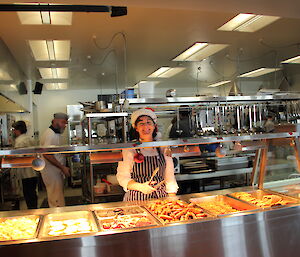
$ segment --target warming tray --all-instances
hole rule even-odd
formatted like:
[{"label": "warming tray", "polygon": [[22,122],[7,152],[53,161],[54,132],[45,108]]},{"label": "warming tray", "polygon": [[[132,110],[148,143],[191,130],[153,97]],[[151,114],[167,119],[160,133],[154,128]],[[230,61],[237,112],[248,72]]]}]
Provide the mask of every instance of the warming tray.
[{"label": "warming tray", "polygon": [[105,208],[97,208],[97,207],[92,209],[95,213],[98,219],[107,218],[111,218],[117,215],[119,216],[137,214],[147,214],[147,211],[141,207],[139,206],[121,206],[123,207]]},{"label": "warming tray", "polygon": [[193,203],[189,204],[181,200],[164,199],[162,200],[155,200],[146,202],[144,207],[163,224],[174,223],[197,220],[209,218],[213,218],[214,216],[202,209],[198,207]]},{"label": "warming tray", "polygon": [[235,192],[228,195],[232,197],[259,207],[262,208],[272,208],[277,207],[275,208],[287,206],[299,203],[299,200],[295,198],[269,190],[264,190],[258,189],[260,190],[255,190],[247,192]]},{"label": "warming tray", "polygon": [[78,235],[89,234],[93,233],[98,232],[98,229],[92,212],[86,211],[75,211],[73,212],[57,213],[53,214],[49,214],[45,216],[43,221],[43,225],[40,232],[39,237],[44,238],[52,238],[69,236]]},{"label": "warming tray", "polygon": [[41,217],[37,215],[26,215],[24,216],[16,216],[10,217],[0,218],[0,242],[20,241],[21,240],[35,239],[37,237],[38,229]]},{"label": "warming tray", "polygon": [[98,221],[100,225],[100,229],[104,231],[120,230],[136,228],[146,228],[160,225],[159,221],[155,220],[157,219],[151,215],[147,212],[144,213],[127,215],[115,215],[114,217],[106,218],[100,218],[100,220],[98,216]]},{"label": "warming tray", "polygon": [[191,197],[190,202],[197,204],[200,207],[213,215],[221,216],[225,215],[229,215],[235,213],[257,210],[258,208],[247,203],[227,196],[221,195],[217,195],[213,196],[209,196],[197,198],[192,198]]}]

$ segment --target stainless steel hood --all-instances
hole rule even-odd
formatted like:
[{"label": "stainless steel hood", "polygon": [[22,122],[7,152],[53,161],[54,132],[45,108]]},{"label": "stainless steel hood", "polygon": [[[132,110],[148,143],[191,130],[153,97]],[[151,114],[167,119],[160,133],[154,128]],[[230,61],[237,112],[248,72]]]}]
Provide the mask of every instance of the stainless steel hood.
[{"label": "stainless steel hood", "polygon": [[13,113],[28,112],[25,108],[20,105],[16,103],[15,102],[4,95],[0,93],[0,113]]}]

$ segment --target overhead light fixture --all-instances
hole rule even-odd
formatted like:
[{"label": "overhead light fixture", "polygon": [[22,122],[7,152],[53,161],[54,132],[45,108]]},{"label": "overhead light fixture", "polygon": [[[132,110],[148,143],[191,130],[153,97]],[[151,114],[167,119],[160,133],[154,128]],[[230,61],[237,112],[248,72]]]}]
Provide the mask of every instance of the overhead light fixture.
[{"label": "overhead light fixture", "polygon": [[238,77],[244,77],[249,78],[261,76],[269,73],[275,72],[282,69],[278,68],[259,68],[259,69],[248,72],[241,75]]},{"label": "overhead light fixture", "polygon": [[68,88],[68,84],[66,83],[45,83],[45,86],[47,90],[66,90]]},{"label": "overhead light fixture", "polygon": [[173,61],[200,61],[222,50],[228,46],[227,44],[220,44],[204,43],[200,43],[198,42],[183,52],[173,59]]},{"label": "overhead light fixture", "polygon": [[300,64],[300,55],[283,61],[280,63],[291,63]]},{"label": "overhead light fixture", "polygon": [[219,28],[217,29],[220,31],[229,31],[250,32],[254,32],[259,30],[274,22],[279,19],[281,18],[277,16],[274,16],[258,15],[252,14],[240,13],[229,21]]},{"label": "overhead light fixture", "polygon": [[111,14],[111,17],[117,17],[127,15],[127,7],[123,6],[114,6],[92,5],[70,5],[48,4],[43,4],[29,3],[27,4],[0,4],[0,11],[5,12],[61,12],[107,12]]},{"label": "overhead light fixture", "polygon": [[160,68],[148,76],[150,78],[168,78],[173,76],[181,72],[187,68],[181,67],[175,67],[173,68],[169,67],[165,67],[165,66]]},{"label": "overhead light fixture", "polygon": [[[72,25],[72,12],[65,12],[45,11],[28,11],[24,12],[17,12],[17,14],[19,18],[22,25],[44,25],[42,24],[51,25]],[[53,5],[54,4],[46,3],[30,3],[30,5],[45,6]]]},{"label": "overhead light fixture", "polygon": [[70,59],[70,40],[29,40],[29,44],[34,57],[36,61],[69,61]]},{"label": "overhead light fixture", "polygon": [[225,80],[227,81],[222,81],[212,84],[208,85],[208,87],[216,87],[232,82],[229,80]]},{"label": "overhead light fixture", "polygon": [[38,68],[39,71],[42,78],[43,79],[67,79],[69,74],[69,72],[68,68]]}]

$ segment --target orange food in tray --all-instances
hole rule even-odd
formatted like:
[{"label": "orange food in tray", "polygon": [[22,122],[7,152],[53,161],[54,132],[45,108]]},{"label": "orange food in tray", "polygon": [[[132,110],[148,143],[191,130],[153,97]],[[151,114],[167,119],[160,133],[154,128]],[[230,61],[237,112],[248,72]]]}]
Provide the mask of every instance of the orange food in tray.
[{"label": "orange food in tray", "polygon": [[152,202],[151,202],[147,205],[148,209],[156,215],[164,224],[167,223],[183,221],[191,220],[196,219],[201,219],[209,216],[205,213],[204,213],[202,209],[195,207],[194,203],[189,204],[180,200],[157,200]]},{"label": "orange food in tray", "polygon": [[209,201],[198,203],[199,206],[211,213],[217,215],[227,214],[237,212],[239,212],[240,211],[232,207],[228,204],[220,201],[216,201],[212,200],[213,201]]},{"label": "orange food in tray", "polygon": [[276,206],[280,206],[290,204],[294,202],[288,200],[284,200],[281,196],[275,195],[270,194],[262,196],[261,200],[253,196],[249,193],[245,192],[237,192],[231,194],[232,196],[242,200],[250,203],[259,207],[264,208]]}]

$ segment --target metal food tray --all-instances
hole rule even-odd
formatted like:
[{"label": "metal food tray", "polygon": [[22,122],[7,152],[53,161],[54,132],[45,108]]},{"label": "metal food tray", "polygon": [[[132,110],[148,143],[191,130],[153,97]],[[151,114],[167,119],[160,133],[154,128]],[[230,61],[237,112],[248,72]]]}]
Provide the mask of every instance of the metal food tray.
[{"label": "metal food tray", "polygon": [[127,215],[122,215],[121,218],[130,217],[128,218],[139,217],[145,217],[149,219],[152,224],[147,225],[143,226],[130,227],[126,228],[105,228],[102,226],[106,223],[113,223],[115,219],[116,218],[109,217],[111,218],[101,218],[98,220],[100,227],[101,230],[104,231],[118,231],[131,229],[135,228],[139,229],[152,227],[157,226],[162,224],[153,216],[147,212],[144,213]]},{"label": "metal food tray", "polygon": [[38,232],[41,225],[41,216],[37,215],[23,215],[25,216],[20,216],[4,217],[0,217],[0,224],[3,221],[10,219],[27,218],[31,218],[36,219],[37,217],[38,221],[39,222],[37,222],[34,234],[32,237],[22,238],[10,240],[1,240],[0,238],[0,243],[12,242],[16,242],[21,241],[34,239],[38,237]]},{"label": "metal food tray", "polygon": [[[197,198],[191,198],[190,201],[191,202],[196,204],[203,209],[208,213],[213,214],[211,215],[222,216],[231,215],[235,213],[239,213],[244,212],[257,210],[259,208],[256,206],[254,206],[246,202],[238,200],[234,198],[223,195],[217,195],[213,196],[208,196]],[[207,202],[211,201],[221,202],[227,204],[231,207],[237,210],[237,212],[230,212],[222,214],[218,214],[213,211],[206,208],[201,205],[201,203]]]},{"label": "metal food tray", "polygon": [[[139,206],[121,206],[123,207],[105,208],[97,208],[97,207],[92,209],[96,215],[98,219],[109,218],[111,218],[117,215],[124,215],[143,214],[147,214],[147,211],[141,207]],[[123,210],[119,212],[118,210]],[[124,214],[119,214],[122,212]]]},{"label": "metal food tray", "polygon": [[[194,219],[190,219],[185,221],[172,221],[168,223],[167,223],[162,219],[157,216],[159,215],[157,215],[148,208],[148,204],[155,202],[158,200],[168,200],[167,198],[165,199],[160,199],[150,200],[146,202],[145,202],[143,207],[153,216],[162,224],[164,225],[180,223],[184,223],[191,222],[195,221],[206,220],[209,218],[215,218],[216,216],[199,207],[200,206],[195,206],[194,208],[202,209],[201,210],[202,212],[208,216],[206,217]],[[177,198],[178,199],[170,199],[171,201],[175,201],[179,200],[188,204],[186,201],[181,200]]]},{"label": "metal food tray", "polygon": [[[264,207],[260,207],[254,204],[248,202],[244,200],[237,198],[231,194],[227,195],[229,196],[240,201],[250,204],[250,205],[258,207],[263,209],[276,208],[281,208],[286,206],[290,206],[296,204],[298,204],[300,201],[297,199],[293,197],[282,194],[274,191],[263,189],[257,189],[259,190],[245,191],[245,192],[251,194],[251,196],[260,200],[265,196],[268,195],[276,195],[282,197],[283,200],[286,200],[291,202],[291,203],[284,205],[280,205]],[[242,191],[240,192],[244,192],[244,191]]]},{"label": "metal food tray", "polygon": [[[53,238],[51,239],[56,238],[70,236],[78,235],[82,236],[82,235],[94,233],[98,232],[98,229],[93,213],[89,211],[76,211],[72,212],[68,212],[51,214],[44,216],[43,223],[39,235],[40,238],[48,238],[46,239]],[[87,232],[83,232],[66,234],[56,236],[52,236],[48,234],[50,231],[49,221],[63,221],[75,219],[79,219],[80,218],[84,218],[88,220],[91,228],[91,231]]]}]

